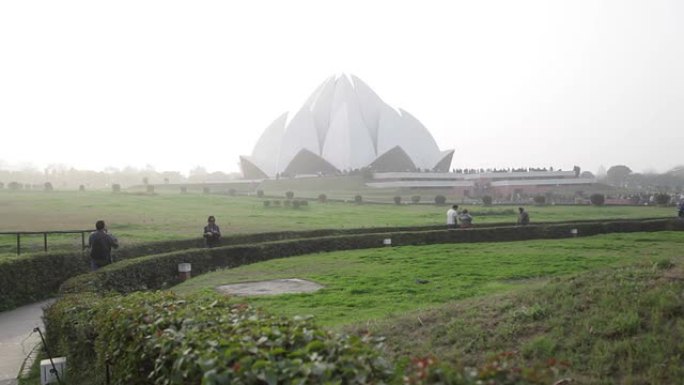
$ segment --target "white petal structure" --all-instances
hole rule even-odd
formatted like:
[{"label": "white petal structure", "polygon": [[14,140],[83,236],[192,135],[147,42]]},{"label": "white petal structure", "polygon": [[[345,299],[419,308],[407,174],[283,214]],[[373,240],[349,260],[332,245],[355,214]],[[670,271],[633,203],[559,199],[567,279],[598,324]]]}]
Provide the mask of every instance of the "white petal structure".
[{"label": "white petal structure", "polygon": [[317,88],[288,124],[286,114],[282,115],[267,128],[258,141],[251,156],[241,156],[241,164],[244,176],[251,179],[273,177],[279,174],[293,175],[319,173],[330,174],[366,168],[377,171],[414,171],[419,168],[434,171],[449,171],[453,150],[441,151],[427,129],[414,117],[405,111],[394,109],[381,100],[372,89],[355,76],[331,76]]}]

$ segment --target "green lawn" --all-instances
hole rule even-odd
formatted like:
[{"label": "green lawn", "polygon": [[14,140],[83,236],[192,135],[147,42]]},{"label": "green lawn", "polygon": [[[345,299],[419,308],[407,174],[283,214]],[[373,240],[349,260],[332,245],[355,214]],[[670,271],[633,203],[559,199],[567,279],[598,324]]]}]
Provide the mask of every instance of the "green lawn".
[{"label": "green lawn", "polygon": [[180,293],[190,293],[224,284],[281,278],[298,278],[312,280],[326,286],[317,293],[256,297],[246,300],[269,311],[290,315],[313,314],[321,322],[328,325],[340,325],[384,318],[423,308],[440,305],[451,301],[500,292],[504,292],[529,283],[563,275],[644,259],[679,254],[684,244],[684,233],[675,232],[612,234],[585,238],[482,244],[458,244],[402,247],[316,254],[275,260],[215,272],[196,277],[172,289]]},{"label": "green lawn", "polygon": [[[36,231],[86,229],[93,228],[96,219],[104,219],[112,233],[118,236],[123,245],[153,241],[195,237],[199,235],[208,215],[214,215],[224,234],[327,228],[346,228],[392,226],[431,225],[444,223],[446,207],[431,205],[388,205],[311,202],[308,207],[297,209],[282,207],[264,207],[261,199],[253,197],[233,197],[225,195],[212,195],[167,193],[152,195],[100,192],[12,192],[0,190],[0,231]],[[648,207],[528,206],[532,222],[612,218],[637,218],[673,216],[672,208]],[[466,205],[474,214],[474,223],[515,222],[514,206],[495,206],[490,208]],[[72,248],[80,246],[80,235],[50,237],[49,244]],[[30,251],[41,251],[43,246],[42,236],[23,237],[22,244]],[[16,239],[11,236],[0,236],[0,253],[13,253],[16,246]]]}]

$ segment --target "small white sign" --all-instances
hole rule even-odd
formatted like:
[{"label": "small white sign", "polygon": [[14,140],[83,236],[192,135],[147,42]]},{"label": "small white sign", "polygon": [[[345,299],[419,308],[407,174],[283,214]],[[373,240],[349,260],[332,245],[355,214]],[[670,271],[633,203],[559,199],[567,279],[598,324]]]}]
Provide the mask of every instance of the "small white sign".
[{"label": "small white sign", "polygon": [[64,374],[66,367],[66,357],[57,357],[52,359],[52,362],[48,359],[41,360],[40,364],[41,374],[41,385],[45,385],[54,383],[58,383],[56,374],[53,372],[53,368],[52,364],[54,363],[54,367],[59,375],[60,380],[64,380]]},{"label": "small white sign", "polygon": [[571,234],[576,236],[578,233],[578,229],[571,229],[570,232]]},{"label": "small white sign", "polygon": [[383,244],[387,246],[391,246],[392,242],[391,238],[386,238],[383,240]]},{"label": "small white sign", "polygon": [[178,264],[178,272],[183,273],[187,273],[191,272],[191,264],[189,263],[182,263]]}]

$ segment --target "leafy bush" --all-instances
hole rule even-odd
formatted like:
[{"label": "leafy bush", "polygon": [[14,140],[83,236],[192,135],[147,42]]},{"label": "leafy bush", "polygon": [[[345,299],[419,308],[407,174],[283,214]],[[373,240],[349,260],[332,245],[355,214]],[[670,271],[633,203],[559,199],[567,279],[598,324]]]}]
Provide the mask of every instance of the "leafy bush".
[{"label": "leafy bush", "polygon": [[4,183],[2,182],[0,182],[0,189],[3,189],[4,187]]},{"label": "leafy bush", "polygon": [[436,205],[444,205],[446,202],[446,197],[443,195],[436,195],[434,200]]},{"label": "leafy bush", "polygon": [[112,187],[112,192],[115,193],[119,193],[121,190],[121,185],[119,184],[113,184]]},{"label": "leafy bush", "polygon": [[319,194],[318,199],[319,202],[322,203],[326,203],[327,201],[327,195],[325,194]]},{"label": "leafy bush", "polygon": [[361,195],[356,195],[354,198],[354,202],[357,204],[361,204],[363,201],[363,199]]},{"label": "leafy bush", "polygon": [[394,196],[393,200],[395,204],[400,205],[402,200],[401,196]]},{"label": "leafy bush", "polygon": [[155,192],[155,186],[153,185],[146,185],[146,192],[151,194]]},{"label": "leafy bush", "polygon": [[415,204],[419,203],[421,199],[421,196],[419,195],[415,195],[411,197],[411,202]]},{"label": "leafy bush", "polygon": [[306,206],[308,207],[309,202],[306,200],[300,200],[300,206]]},{"label": "leafy bush", "polygon": [[290,191],[287,191],[285,194],[286,198],[289,200],[293,199],[294,197],[294,192]]},{"label": "leafy bush", "polygon": [[180,193],[183,194],[187,194],[187,186],[184,186],[180,187]]},{"label": "leafy bush", "polygon": [[534,203],[538,205],[544,205],[546,202],[546,197],[542,195],[538,195],[533,198]]},{"label": "leafy bush", "polygon": [[273,202],[274,206],[280,207],[281,205],[281,200],[274,200]]},{"label": "leafy bush", "polygon": [[660,205],[666,205],[670,203],[671,197],[671,196],[665,193],[658,193],[654,195],[654,199],[657,204]]},{"label": "leafy bush", "polygon": [[493,200],[492,196],[488,195],[484,195],[482,198],[483,204],[486,206],[491,206],[493,202]]},{"label": "leafy bush", "polygon": [[157,292],[99,298],[93,295],[71,295],[62,299],[45,312],[48,344],[60,354],[67,355],[71,383],[103,383],[107,359],[110,363],[112,384],[263,384],[308,384],[331,383],[359,384],[388,382],[392,374],[391,367],[373,346],[379,342],[375,338],[340,335],[317,327],[310,318],[297,317],[290,319],[269,315],[244,304],[233,304],[229,298],[216,294],[206,293],[184,299],[170,292]]},{"label": "leafy bush", "polygon": [[231,187],[228,191],[228,195],[233,196],[237,195],[236,194],[236,189],[232,188]]},{"label": "leafy bush", "polygon": [[287,200],[283,201],[284,208],[285,207],[291,207],[292,205],[292,201],[290,200]]},{"label": "leafy bush", "polygon": [[270,207],[271,203],[271,201],[270,200],[267,200],[263,201],[263,206],[266,207]]},{"label": "leafy bush", "polygon": [[50,182],[46,182],[45,184],[44,182],[44,191],[46,192],[50,192],[54,190],[53,186]]},{"label": "leafy bush", "polygon": [[293,200],[292,203],[292,207],[296,209],[298,209],[300,206],[300,201],[298,200]]},{"label": "leafy bush", "polygon": [[262,198],[264,195],[264,191],[260,189],[256,191],[257,197]]},{"label": "leafy bush", "polygon": [[79,184],[79,191],[82,192],[86,191],[85,186],[81,184],[80,186]]},{"label": "leafy bush", "polygon": [[590,200],[591,204],[596,206],[600,206],[604,205],[605,201],[605,196],[602,194],[595,193],[590,196]]},{"label": "leafy bush", "polygon": [[202,192],[203,190],[203,194],[210,194],[210,188],[208,187],[203,187]]}]

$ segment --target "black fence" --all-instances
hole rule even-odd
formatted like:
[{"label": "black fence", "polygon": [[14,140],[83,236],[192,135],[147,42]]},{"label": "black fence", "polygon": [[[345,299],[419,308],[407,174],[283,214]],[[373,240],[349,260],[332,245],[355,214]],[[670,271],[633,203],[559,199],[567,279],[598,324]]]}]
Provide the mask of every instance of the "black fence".
[{"label": "black fence", "polygon": [[94,230],[61,230],[59,231],[33,231],[11,232],[0,232],[0,235],[9,235],[16,236],[16,249],[17,255],[21,255],[21,239],[22,235],[43,235],[43,248],[46,253],[48,250],[48,235],[55,234],[81,234],[81,249],[83,253],[86,247],[86,235]]}]

